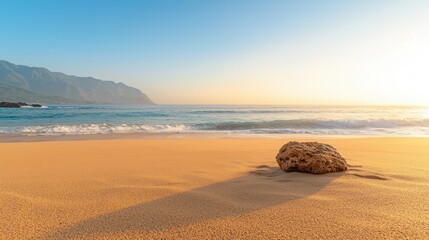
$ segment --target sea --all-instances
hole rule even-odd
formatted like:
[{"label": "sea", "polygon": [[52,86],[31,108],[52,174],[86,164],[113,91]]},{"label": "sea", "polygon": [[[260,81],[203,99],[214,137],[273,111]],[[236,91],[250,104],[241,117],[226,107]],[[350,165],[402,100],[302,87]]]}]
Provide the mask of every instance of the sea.
[{"label": "sea", "polygon": [[221,105],[166,105],[144,106],[77,105],[48,105],[41,108],[18,108],[14,109],[0,108],[0,134],[41,135],[69,135],[92,134],[121,133],[221,133],[244,134],[300,134],[323,135],[372,135],[429,136],[429,108],[421,107],[373,106],[287,106],[271,105],[267,106]]}]

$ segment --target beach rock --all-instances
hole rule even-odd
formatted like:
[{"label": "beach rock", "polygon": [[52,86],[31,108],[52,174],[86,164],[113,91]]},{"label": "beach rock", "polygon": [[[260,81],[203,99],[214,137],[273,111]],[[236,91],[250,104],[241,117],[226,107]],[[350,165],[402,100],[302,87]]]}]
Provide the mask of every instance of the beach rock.
[{"label": "beach rock", "polygon": [[23,106],[28,106],[28,104],[20,102],[15,103],[11,102],[0,102],[0,107],[7,108],[19,108]]},{"label": "beach rock", "polygon": [[43,105],[37,104],[29,104],[21,102],[15,102],[17,103],[11,102],[0,102],[0,107],[3,108],[20,108],[25,106],[29,106],[37,108],[41,108],[42,106]]},{"label": "beach rock", "polygon": [[286,172],[301,172],[319,174],[343,171],[347,170],[347,164],[345,159],[339,154],[335,148],[330,145],[316,142],[299,142],[293,141],[284,145],[279,151],[276,157],[276,159],[281,169]]}]

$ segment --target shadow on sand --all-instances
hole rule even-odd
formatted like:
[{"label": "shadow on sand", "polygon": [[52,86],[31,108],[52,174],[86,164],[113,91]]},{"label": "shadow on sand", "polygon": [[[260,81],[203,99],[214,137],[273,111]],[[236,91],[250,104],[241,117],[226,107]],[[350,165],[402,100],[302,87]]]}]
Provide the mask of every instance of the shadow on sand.
[{"label": "shadow on sand", "polygon": [[139,204],[101,215],[82,221],[72,226],[61,229],[48,236],[49,239],[68,238],[82,238],[99,235],[113,234],[118,232],[129,231],[142,233],[172,228],[212,219],[239,215],[271,207],[314,194],[322,189],[333,180],[343,175],[343,173],[334,173],[323,175],[317,175],[298,173],[284,173],[277,167],[262,166],[255,167],[255,170],[246,175],[222,182],[212,184],[163,198]]}]

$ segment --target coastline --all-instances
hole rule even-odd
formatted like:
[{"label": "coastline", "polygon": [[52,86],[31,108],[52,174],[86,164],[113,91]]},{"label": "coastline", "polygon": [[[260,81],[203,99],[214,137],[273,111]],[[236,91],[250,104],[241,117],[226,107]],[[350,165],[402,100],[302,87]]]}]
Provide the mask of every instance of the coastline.
[{"label": "coastline", "polygon": [[[18,141],[0,143],[0,206],[0,238],[84,239],[101,239],[105,238],[186,239],[208,238],[221,239],[249,239],[263,236],[268,239],[315,238],[323,239],[342,238],[354,239],[371,238],[405,238],[411,236],[417,239],[429,238],[429,211],[427,190],[429,186],[429,160],[429,138],[403,137],[348,138],[328,137],[330,138],[291,135],[287,137],[179,135],[149,136],[123,136],[115,138],[94,139],[94,136],[81,136],[85,139],[22,138]],[[347,160],[350,166],[347,172],[322,175],[295,173],[285,173],[279,170],[275,158],[279,148],[289,140],[318,141],[333,145]]]}]

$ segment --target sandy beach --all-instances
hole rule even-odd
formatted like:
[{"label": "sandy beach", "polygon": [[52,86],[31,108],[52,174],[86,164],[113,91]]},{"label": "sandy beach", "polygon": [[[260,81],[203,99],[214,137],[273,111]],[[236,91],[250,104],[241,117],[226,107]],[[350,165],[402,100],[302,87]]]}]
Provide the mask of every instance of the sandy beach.
[{"label": "sandy beach", "polygon": [[315,140],[333,145],[346,159],[350,166],[348,172],[320,175],[293,173],[285,173],[279,170],[275,158],[279,148],[290,140],[296,140],[296,136],[284,136],[280,138],[208,137],[177,138],[69,139],[50,141],[27,141],[21,138],[19,142],[0,142],[0,239],[208,239],[386,239],[429,239],[429,138],[396,137],[384,138],[335,138],[299,137],[299,141]]}]

